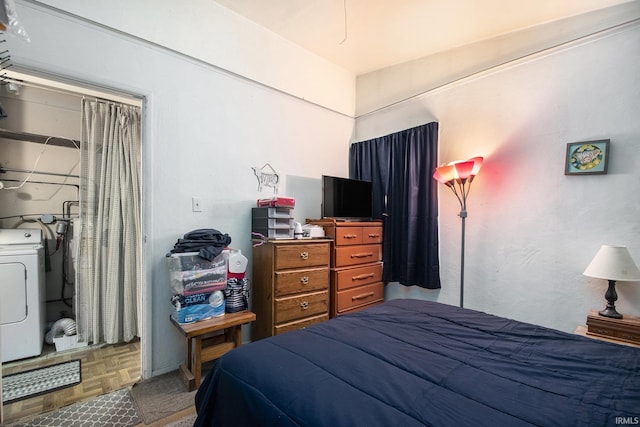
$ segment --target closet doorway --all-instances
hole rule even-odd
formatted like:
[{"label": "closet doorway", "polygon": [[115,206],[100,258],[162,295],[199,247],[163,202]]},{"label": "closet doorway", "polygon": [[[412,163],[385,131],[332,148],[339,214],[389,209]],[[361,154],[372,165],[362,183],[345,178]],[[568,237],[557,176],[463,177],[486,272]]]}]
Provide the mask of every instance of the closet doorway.
[{"label": "closet doorway", "polygon": [[[51,333],[43,347],[41,358],[50,358],[59,352],[84,351],[104,346],[105,339],[103,334],[88,339],[68,337],[63,333],[64,340],[52,338],[61,320],[70,319],[75,321],[88,314],[82,312],[82,302],[78,297],[80,284],[76,273],[89,257],[82,258],[83,233],[88,225],[82,223],[80,202],[84,181],[96,182],[93,176],[82,178],[80,140],[87,131],[86,104],[91,103],[99,107],[103,105],[137,109],[139,122],[144,102],[141,97],[40,73],[7,70],[0,91],[0,229],[36,229],[41,231],[44,251],[45,310],[46,331]],[[143,316],[141,268],[141,245],[137,245],[138,262],[135,273],[137,279],[133,295],[126,296],[128,304],[133,299],[136,326],[126,334],[126,341],[140,341]],[[134,215],[140,226],[136,228],[137,241],[141,243],[141,200]],[[139,180],[125,184],[140,192],[142,184]],[[138,151],[140,151],[140,123],[136,134]],[[113,305],[119,307],[123,302],[121,294]],[[144,355],[140,354],[138,361],[141,373]],[[3,347],[11,339],[2,335]],[[117,338],[117,345],[121,345],[125,338]],[[14,366],[22,361],[9,361]],[[26,359],[31,363],[38,357]],[[102,310],[93,306],[92,311]]]}]

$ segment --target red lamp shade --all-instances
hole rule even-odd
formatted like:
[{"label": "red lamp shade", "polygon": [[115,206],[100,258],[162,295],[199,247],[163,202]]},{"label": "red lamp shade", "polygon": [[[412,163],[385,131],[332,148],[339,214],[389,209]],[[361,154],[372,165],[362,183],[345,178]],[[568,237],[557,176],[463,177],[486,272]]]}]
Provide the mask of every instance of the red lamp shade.
[{"label": "red lamp shade", "polygon": [[454,165],[443,165],[435,169],[435,171],[432,177],[441,183],[446,184],[456,178],[456,173]]},{"label": "red lamp shade", "polygon": [[474,165],[470,175],[473,176],[477,175],[483,164],[484,158],[480,156],[467,160],[470,162],[473,161]]},{"label": "red lamp shade", "polygon": [[466,181],[467,179],[472,180],[479,171],[483,163],[484,158],[479,156],[465,161],[454,161],[436,168],[436,169],[432,177],[442,183],[447,184],[454,180],[459,180]]},{"label": "red lamp shade", "polygon": [[457,162],[453,165],[455,169],[456,173],[458,179],[465,180],[469,177],[473,169],[474,165],[474,161],[460,161],[462,162]]}]

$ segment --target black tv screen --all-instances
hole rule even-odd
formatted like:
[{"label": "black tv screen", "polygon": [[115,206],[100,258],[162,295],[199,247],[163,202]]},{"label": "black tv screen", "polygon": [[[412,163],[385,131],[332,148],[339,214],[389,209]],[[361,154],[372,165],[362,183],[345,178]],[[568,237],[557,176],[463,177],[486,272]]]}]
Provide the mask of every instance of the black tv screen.
[{"label": "black tv screen", "polygon": [[372,182],[366,181],[322,175],[322,218],[348,219],[355,220],[367,220],[372,218]]}]

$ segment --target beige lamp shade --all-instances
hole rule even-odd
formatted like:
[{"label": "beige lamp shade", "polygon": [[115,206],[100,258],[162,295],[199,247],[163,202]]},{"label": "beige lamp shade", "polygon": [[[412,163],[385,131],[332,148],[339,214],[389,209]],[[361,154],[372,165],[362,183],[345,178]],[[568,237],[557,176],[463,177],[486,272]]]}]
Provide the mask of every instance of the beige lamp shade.
[{"label": "beige lamp shade", "polygon": [[603,279],[617,281],[640,281],[640,271],[634,262],[626,246],[603,245],[599,250],[591,262],[583,273],[586,276]]}]

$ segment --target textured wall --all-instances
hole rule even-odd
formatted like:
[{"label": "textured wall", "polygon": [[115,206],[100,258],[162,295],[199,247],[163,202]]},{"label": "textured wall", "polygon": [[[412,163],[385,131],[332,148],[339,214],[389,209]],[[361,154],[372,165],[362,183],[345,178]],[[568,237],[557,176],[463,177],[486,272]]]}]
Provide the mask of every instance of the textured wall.
[{"label": "textured wall", "polygon": [[[433,120],[440,122],[439,153],[441,163],[483,154],[486,158],[484,167],[473,184],[469,200],[466,237],[465,306],[568,331],[585,322],[588,309],[603,307],[607,281],[583,277],[582,273],[602,244],[625,244],[640,265],[640,228],[638,192],[640,188],[635,169],[640,160],[640,123],[637,119],[640,101],[640,25],[636,23],[560,48],[554,49],[475,76],[381,111],[356,119],[356,140],[363,140]],[[392,284],[387,287],[387,298],[417,297],[455,304],[459,303],[460,232],[459,205],[452,193],[444,185],[440,189],[440,229],[442,290],[429,291]],[[611,139],[609,173],[605,175],[564,176],[564,161],[567,142]],[[617,287],[619,298],[617,306],[622,313],[640,315],[640,287],[638,283],[620,283]]]}]

